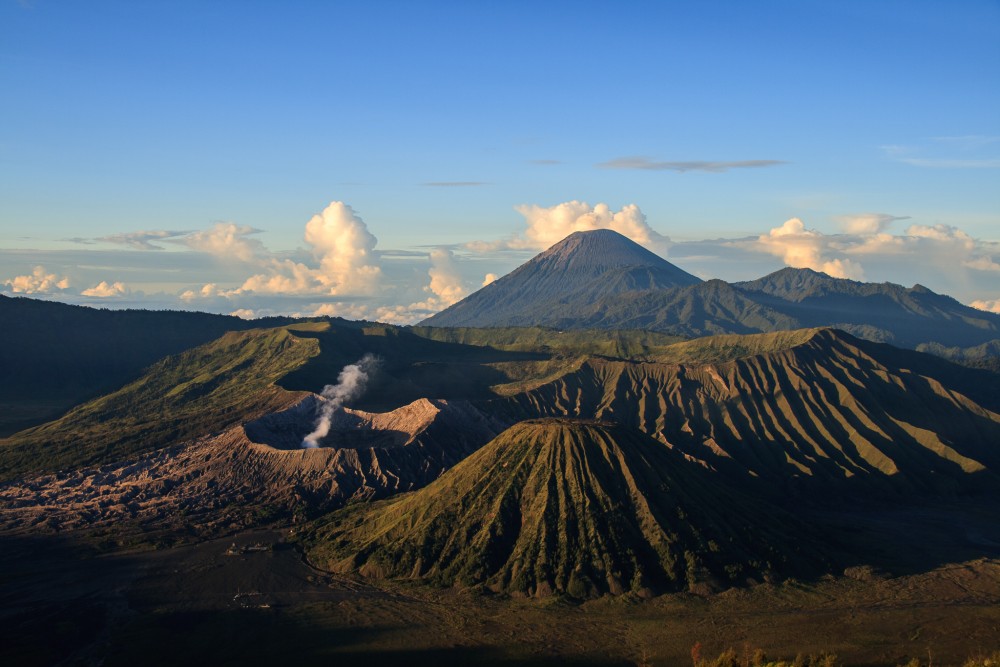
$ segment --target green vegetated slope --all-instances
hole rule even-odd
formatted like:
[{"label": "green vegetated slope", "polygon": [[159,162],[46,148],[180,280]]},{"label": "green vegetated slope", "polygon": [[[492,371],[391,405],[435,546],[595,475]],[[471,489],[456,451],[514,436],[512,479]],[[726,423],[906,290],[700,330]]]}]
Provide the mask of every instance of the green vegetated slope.
[{"label": "green vegetated slope", "polygon": [[[76,407],[59,419],[18,433],[0,442],[0,477],[7,478],[29,472],[52,470],[121,460],[140,452],[148,451],[189,438],[213,433],[286,405],[293,396],[275,385],[277,381],[318,354],[317,341],[299,337],[288,327],[228,333],[212,342],[157,362],[139,379],[114,392]],[[305,328],[323,328],[326,324],[305,324]]]},{"label": "green vegetated slope", "polygon": [[702,583],[712,586],[740,583],[772,573],[819,569],[822,559],[803,551],[809,532],[781,511],[743,497],[718,483],[713,474],[634,429],[602,422],[550,419],[519,422],[422,490],[379,503],[345,509],[325,519],[309,540],[309,559],[325,568],[380,578],[414,578],[442,585],[484,586],[497,591],[535,595],[562,593],[578,598],[631,591],[641,594],[683,589]]},{"label": "green vegetated slope", "polygon": [[512,417],[559,416],[611,419],[635,427],[674,446],[717,469],[740,477],[766,480],[767,485],[784,492],[831,487],[860,490],[960,492],[985,482],[995,488],[1000,464],[1000,379],[995,374],[963,368],[931,356],[860,340],[837,330],[822,329],[742,337],[722,336],[677,344],[663,357],[668,363],[631,362],[591,359],[557,379],[507,398]]},{"label": "green vegetated slope", "polygon": [[560,330],[538,327],[477,328],[458,327],[410,327],[410,331],[419,336],[433,340],[475,346],[490,347],[500,350],[551,353],[565,356],[596,355],[627,359],[644,359],[653,357],[675,343],[683,341],[683,337],[641,330]]},{"label": "green vegetated slope", "polygon": [[[27,429],[0,441],[0,476],[10,477],[18,474],[116,461],[186,439],[216,432],[227,426],[250,420],[285,401],[282,391],[321,391],[324,385],[335,383],[343,367],[370,353],[379,360],[364,394],[351,404],[367,409],[392,410],[421,398],[470,399],[485,400],[497,396],[493,388],[523,381],[534,384],[565,372],[574,359],[550,351],[504,350],[485,345],[429,339],[403,328],[384,325],[327,321],[230,333],[206,345],[160,360],[132,383],[78,406],[54,421]],[[650,350],[662,349],[657,337],[628,333],[619,342],[614,333],[602,333],[589,341],[577,338],[569,347],[593,353],[631,345]],[[532,339],[539,340],[545,336],[537,332]]]},{"label": "green vegetated slope", "polygon": [[0,296],[0,437],[54,418],[76,404],[113,390],[139,377],[146,367],[165,356],[214,340],[226,332],[286,323],[275,319],[266,324],[249,322],[236,317],[190,312],[98,309],[27,298]]}]

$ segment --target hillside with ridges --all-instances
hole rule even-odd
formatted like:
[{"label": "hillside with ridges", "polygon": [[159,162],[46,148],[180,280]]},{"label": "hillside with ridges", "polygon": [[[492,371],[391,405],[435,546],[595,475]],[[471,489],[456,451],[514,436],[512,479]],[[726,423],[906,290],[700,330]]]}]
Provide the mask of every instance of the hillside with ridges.
[{"label": "hillside with ridges", "polygon": [[[61,418],[21,432],[0,441],[0,480],[27,473],[111,462],[196,437],[225,430],[230,426],[288,405],[299,396],[279,388],[275,383],[319,353],[317,341],[298,337],[286,327],[227,333],[213,342],[164,359],[150,367],[141,378],[116,391],[73,408]],[[306,325],[299,328],[323,328],[325,324]]]},{"label": "hillside with ridges", "polygon": [[76,404],[114,390],[138,378],[146,367],[164,357],[212,341],[227,332],[289,323],[289,318],[270,318],[266,321],[251,322],[236,317],[194,312],[100,309],[29,298],[0,296],[0,399],[0,437],[57,417]]},{"label": "hillside with ridges", "polygon": [[969,307],[946,295],[938,294],[919,284],[909,288],[891,283],[868,283],[832,277],[809,269],[786,268],[757,280],[733,284],[764,305],[793,318],[800,327],[835,326],[865,338],[887,342],[900,347],[914,348],[927,343],[957,347],[973,347],[1000,338],[1000,315]]},{"label": "hillside with ridges", "polygon": [[567,416],[614,420],[637,428],[738,480],[760,479],[776,489],[813,494],[818,490],[841,489],[885,493],[958,493],[986,486],[995,490],[1000,462],[1000,379],[995,374],[963,368],[931,356],[864,341],[835,330],[821,329],[789,333],[715,337],[679,344],[664,363],[590,359],[559,378],[507,398],[511,419],[539,416]]},{"label": "hillside with ridges", "polygon": [[633,429],[602,422],[550,419],[518,423],[424,489],[373,505],[348,508],[325,519],[309,538],[308,558],[323,568],[378,578],[420,579],[440,585],[483,586],[498,592],[539,596],[564,593],[576,599],[629,592],[643,595],[704,585],[714,589],[783,572],[818,571],[823,560],[799,548],[810,532],[781,511],[746,498],[717,484],[706,470]]}]

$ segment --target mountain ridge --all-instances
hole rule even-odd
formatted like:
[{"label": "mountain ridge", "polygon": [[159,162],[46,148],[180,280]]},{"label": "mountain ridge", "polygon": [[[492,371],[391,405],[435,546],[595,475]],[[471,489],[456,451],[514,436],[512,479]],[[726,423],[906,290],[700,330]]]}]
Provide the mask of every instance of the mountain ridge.
[{"label": "mountain ridge", "polygon": [[666,288],[697,284],[700,280],[616,232],[602,229],[583,232],[575,232],[511,272],[455,304],[423,321],[420,325],[441,326],[469,326],[485,317],[499,326],[537,325],[545,315],[535,304],[587,300],[592,300],[598,294],[605,295],[640,289]]},{"label": "mountain ridge", "polygon": [[[654,263],[640,246],[613,231],[599,230],[575,233],[484,288],[421,322],[421,326],[468,327],[543,326],[565,329],[641,329],[688,337],[722,334],[746,334],[824,326],[838,327],[858,336],[913,349],[922,346],[963,359],[965,350],[1000,341],[1000,315],[977,310],[918,284],[908,288],[891,283],[866,283],[834,277],[809,269],[784,268],[755,280],[730,283],[717,279],[702,281],[663,260]],[[606,264],[593,260],[592,245],[611,258]],[[574,261],[574,253],[583,252],[581,271]]]}]

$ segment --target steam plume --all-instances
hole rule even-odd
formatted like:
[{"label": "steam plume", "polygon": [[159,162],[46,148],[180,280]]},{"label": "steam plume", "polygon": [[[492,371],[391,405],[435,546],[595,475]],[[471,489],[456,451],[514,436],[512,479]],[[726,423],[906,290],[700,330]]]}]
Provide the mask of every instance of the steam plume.
[{"label": "steam plume", "polygon": [[376,358],[370,354],[366,354],[356,363],[345,366],[338,376],[338,381],[336,385],[326,385],[321,393],[322,399],[318,405],[318,414],[314,430],[305,437],[301,443],[302,448],[317,448],[318,444],[329,432],[333,414],[346,402],[356,397],[362,393],[369,378],[369,374],[376,368],[378,362]]}]

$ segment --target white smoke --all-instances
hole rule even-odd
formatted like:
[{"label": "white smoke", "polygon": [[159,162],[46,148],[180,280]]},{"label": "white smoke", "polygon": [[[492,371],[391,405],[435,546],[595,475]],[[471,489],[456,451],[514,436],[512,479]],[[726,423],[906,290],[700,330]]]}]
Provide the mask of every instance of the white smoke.
[{"label": "white smoke", "polygon": [[317,406],[318,412],[314,430],[305,437],[301,444],[301,448],[316,448],[321,440],[329,433],[333,415],[346,402],[356,397],[362,393],[369,378],[369,374],[377,368],[378,360],[370,354],[366,354],[356,363],[345,366],[338,376],[337,385],[326,385],[321,393],[320,401]]}]

